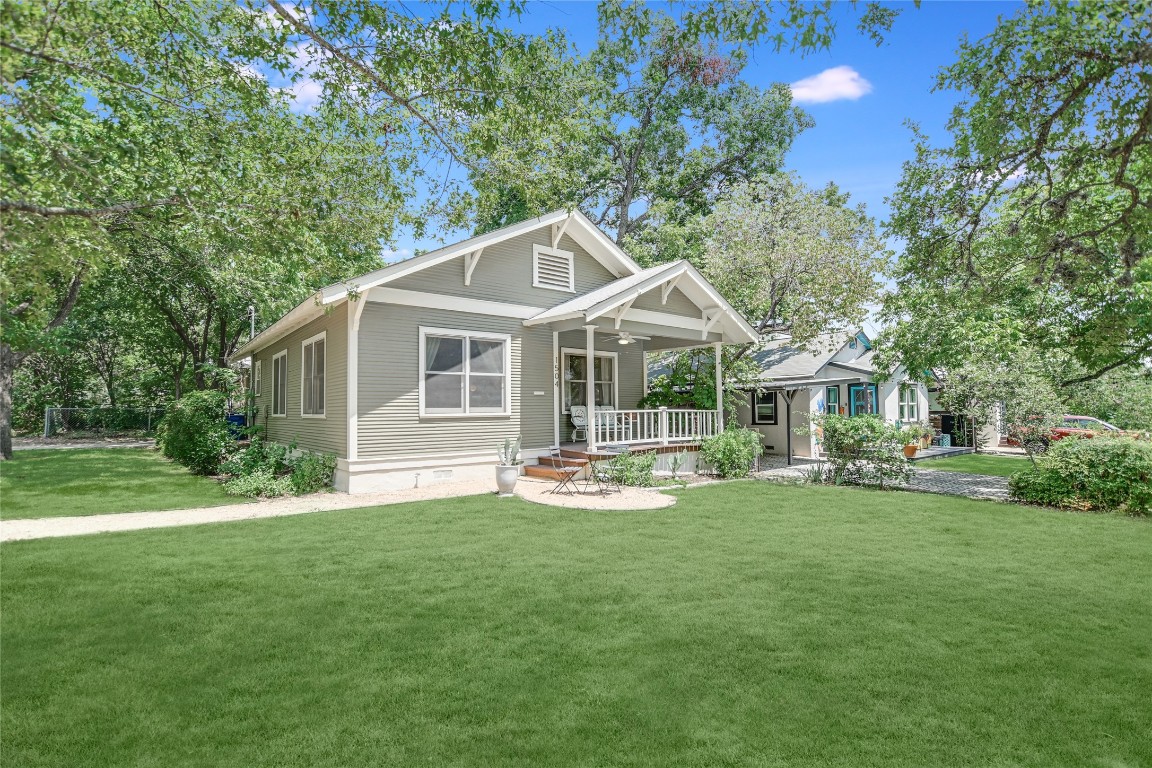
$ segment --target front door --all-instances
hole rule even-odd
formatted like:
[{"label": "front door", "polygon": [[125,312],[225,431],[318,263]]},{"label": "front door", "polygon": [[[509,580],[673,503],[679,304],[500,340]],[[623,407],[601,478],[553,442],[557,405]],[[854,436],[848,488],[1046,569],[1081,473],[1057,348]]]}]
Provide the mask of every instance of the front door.
[{"label": "front door", "polygon": [[849,416],[878,413],[878,393],[876,384],[853,384],[848,386],[849,406]]}]

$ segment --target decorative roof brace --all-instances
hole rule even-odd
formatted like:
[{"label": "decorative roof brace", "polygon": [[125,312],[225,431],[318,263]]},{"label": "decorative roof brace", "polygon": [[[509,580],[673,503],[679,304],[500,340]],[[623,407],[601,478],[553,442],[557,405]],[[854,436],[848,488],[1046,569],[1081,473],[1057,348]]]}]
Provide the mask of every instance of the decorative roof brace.
[{"label": "decorative roof brace", "polygon": [[471,277],[480,258],[485,248],[481,247],[475,251],[465,254],[464,261],[465,270],[464,281],[464,286],[470,286]]}]

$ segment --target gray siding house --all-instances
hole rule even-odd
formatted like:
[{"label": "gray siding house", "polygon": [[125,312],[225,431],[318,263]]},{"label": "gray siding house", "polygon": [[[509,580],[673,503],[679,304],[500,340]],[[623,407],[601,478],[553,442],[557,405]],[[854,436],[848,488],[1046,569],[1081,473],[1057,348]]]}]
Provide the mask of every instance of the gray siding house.
[{"label": "gray siding house", "polygon": [[795,429],[808,425],[810,413],[834,413],[847,416],[878,413],[887,421],[905,425],[929,420],[928,390],[924,383],[910,379],[906,368],[900,367],[882,381],[873,363],[872,341],[862,330],[852,334],[825,334],[813,342],[814,351],[793,347],[787,337],[767,342],[752,355],[760,370],[760,383],[748,390],[746,400],[738,403],[737,413],[740,423],[760,432],[766,452],[812,458],[821,454],[819,434],[797,435]]},{"label": "gray siding house", "polygon": [[[496,446],[506,438],[523,437],[523,456],[529,461],[579,437],[582,451],[610,444],[688,445],[723,428],[721,411],[638,410],[646,385],[646,351],[756,341],[755,331],[689,263],[682,261],[643,270],[579,212],[558,211],[400,262],[320,290],[237,350],[232,359],[250,358],[258,419],[270,440],[337,455],[336,487],[349,493],[384,490],[492,475]],[[595,403],[598,411],[582,433],[572,423],[572,407]]]}]

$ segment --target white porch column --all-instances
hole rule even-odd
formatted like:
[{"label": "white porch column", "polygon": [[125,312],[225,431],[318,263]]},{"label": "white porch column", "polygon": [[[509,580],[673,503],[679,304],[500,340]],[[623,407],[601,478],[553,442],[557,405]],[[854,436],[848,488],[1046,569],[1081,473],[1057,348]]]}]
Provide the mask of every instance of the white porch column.
[{"label": "white porch column", "polygon": [[596,444],[595,385],[594,365],[595,359],[594,336],[597,325],[590,324],[584,326],[586,333],[586,394],[588,450],[596,450]]},{"label": "white porch column", "polygon": [[716,403],[717,419],[717,432],[724,432],[723,388],[722,355],[722,342],[714,342],[715,370]]}]

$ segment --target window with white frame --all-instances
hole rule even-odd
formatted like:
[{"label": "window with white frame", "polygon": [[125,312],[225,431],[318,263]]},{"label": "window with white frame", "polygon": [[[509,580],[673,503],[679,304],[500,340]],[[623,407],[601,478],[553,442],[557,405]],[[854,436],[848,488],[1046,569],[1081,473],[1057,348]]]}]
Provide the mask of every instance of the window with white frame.
[{"label": "window with white frame", "polygon": [[574,292],[574,253],[547,247],[538,244],[533,246],[533,286],[537,287],[570,292]]},{"label": "window with white frame", "polygon": [[753,423],[760,425],[776,425],[778,421],[776,409],[776,392],[772,391],[768,391],[756,390],[753,395]]},{"label": "window with white frame", "polygon": [[272,416],[286,416],[286,393],[287,371],[287,349],[275,354],[272,359],[273,369]]},{"label": "window with white frame", "polygon": [[325,413],[325,370],[326,334],[323,332],[302,342],[301,389],[301,415],[307,417],[323,417]]},{"label": "window with white frame", "polygon": [[421,415],[435,416],[448,415],[509,415],[511,344],[509,335],[427,328],[420,328],[420,391]]},{"label": "window with white frame", "polygon": [[259,396],[261,387],[261,376],[262,370],[261,361],[254,361],[252,367],[252,383],[251,388],[253,396]]},{"label": "window with white frame", "polygon": [[[562,353],[563,360],[562,373],[564,381],[563,390],[563,412],[569,413],[572,405],[582,406],[587,404],[587,356],[584,350],[572,349],[565,349]],[[608,352],[595,352],[593,371],[596,405],[600,407],[615,408],[617,404],[617,354]]]},{"label": "window with white frame", "polygon": [[919,417],[918,412],[918,395],[916,386],[913,384],[901,384],[899,392],[899,418],[901,421],[910,422],[918,421]]}]

